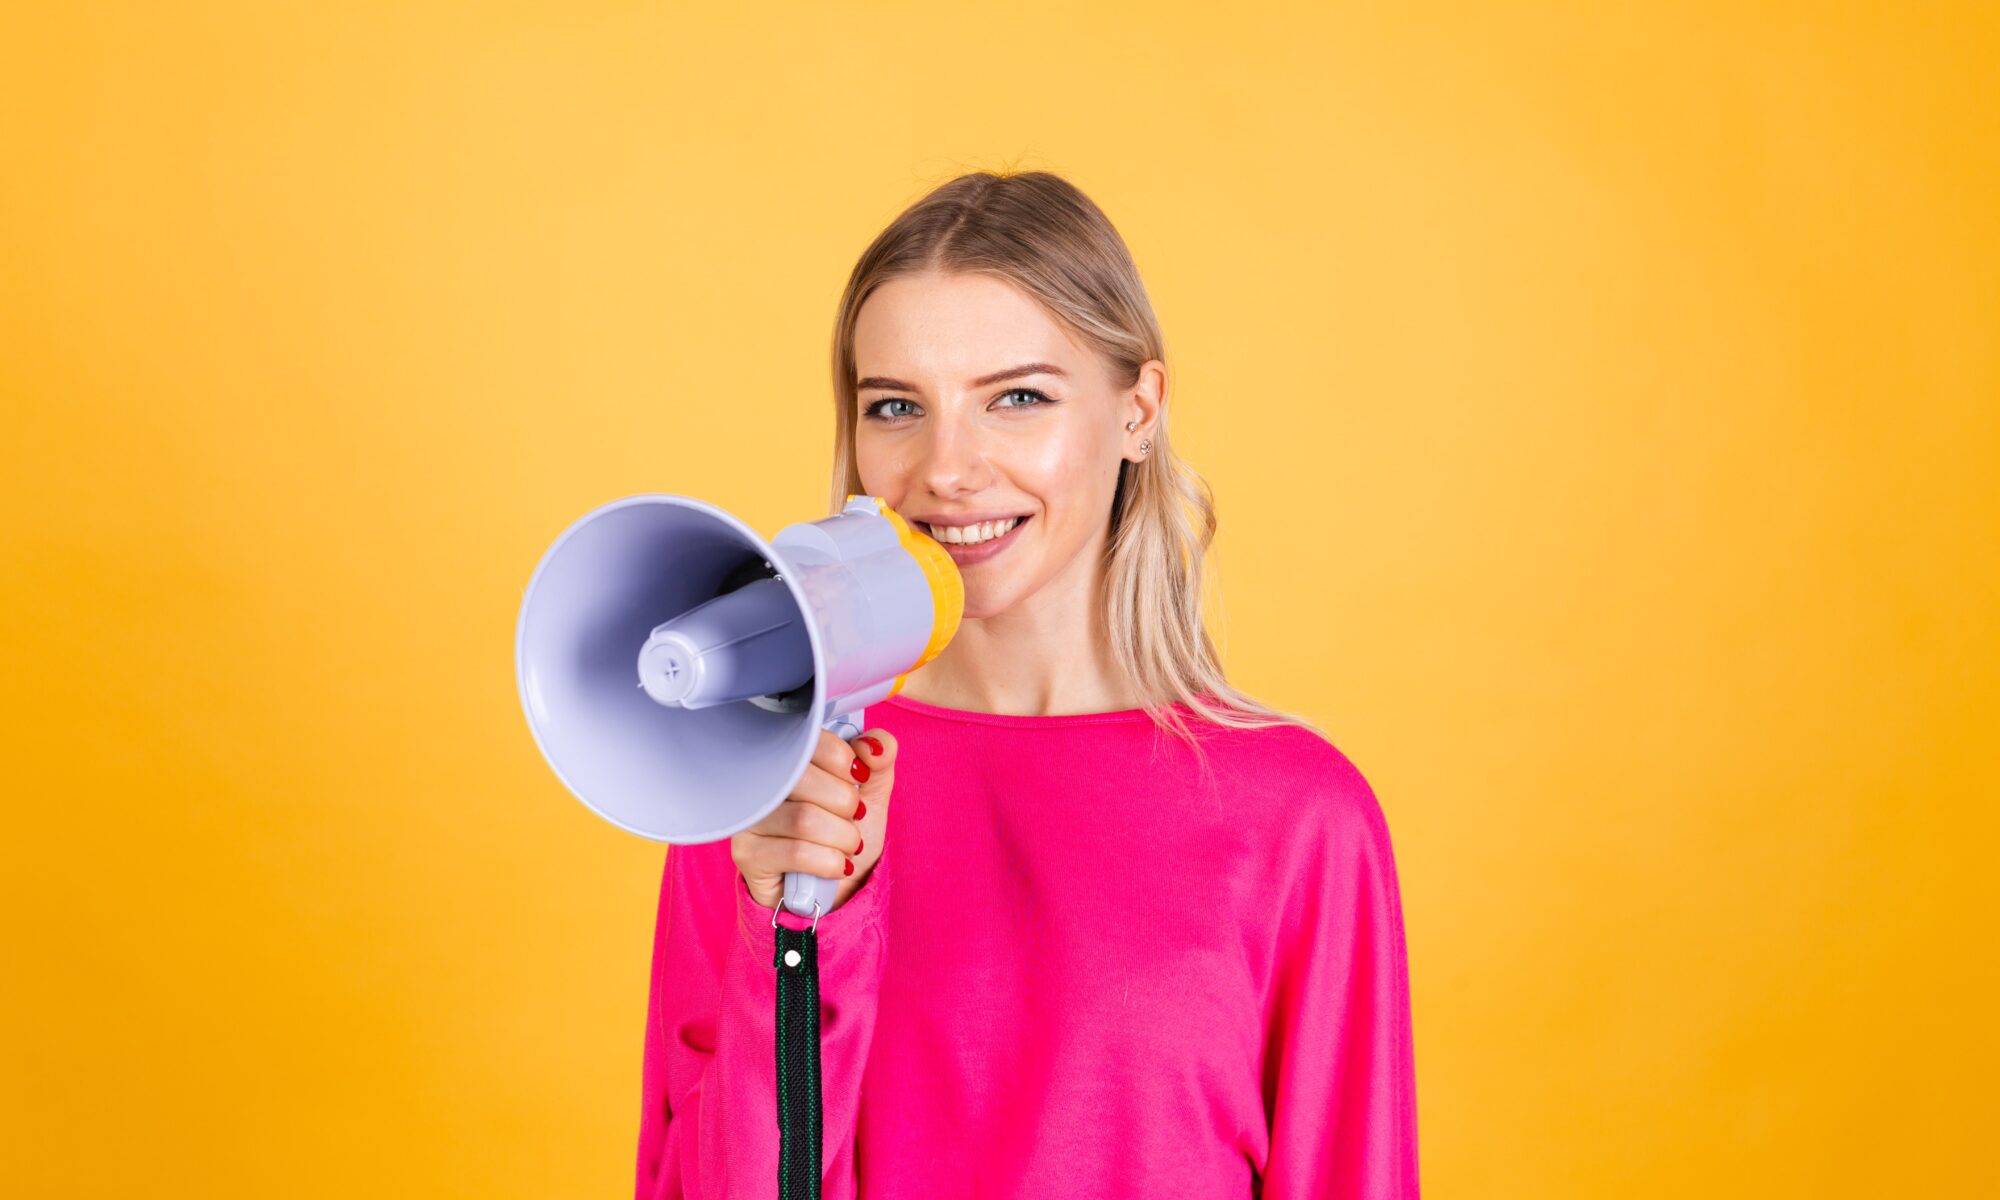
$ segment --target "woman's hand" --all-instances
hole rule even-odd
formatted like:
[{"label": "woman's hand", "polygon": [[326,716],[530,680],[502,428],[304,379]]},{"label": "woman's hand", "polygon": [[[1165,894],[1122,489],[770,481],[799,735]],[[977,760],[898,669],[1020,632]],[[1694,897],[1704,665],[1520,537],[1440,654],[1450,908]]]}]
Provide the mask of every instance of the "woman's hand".
[{"label": "woman's hand", "polygon": [[798,871],[842,881],[832,906],[836,909],[862,885],[881,854],[897,750],[896,738],[880,728],[866,731],[849,743],[822,728],[816,752],[790,797],[759,823],[731,837],[731,853],[752,897],[766,908],[777,908],[782,898],[785,873]]}]

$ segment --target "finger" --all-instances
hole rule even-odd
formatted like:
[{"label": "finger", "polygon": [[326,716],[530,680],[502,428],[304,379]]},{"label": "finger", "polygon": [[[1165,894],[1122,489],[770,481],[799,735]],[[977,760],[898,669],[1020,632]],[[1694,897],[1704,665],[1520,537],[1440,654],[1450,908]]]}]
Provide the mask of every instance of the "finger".
[{"label": "finger", "polygon": [[857,823],[819,805],[789,800],[779,808],[780,822],[776,834],[823,844],[844,854],[860,853],[863,835]]},{"label": "finger", "polygon": [[852,785],[866,782],[871,769],[858,758],[853,747],[830,731],[822,729],[811,763],[836,779],[845,780]]},{"label": "finger", "polygon": [[774,875],[792,872],[802,872],[821,877],[839,879],[849,875],[848,857],[837,849],[814,842],[789,837],[754,835],[746,854],[757,871]]},{"label": "finger", "polygon": [[852,822],[861,803],[861,793],[854,787],[833,778],[817,767],[809,765],[790,795],[773,810],[746,831],[769,836],[792,837],[801,819],[794,810],[799,808],[816,809],[834,819]]},{"label": "finger", "polygon": [[898,747],[895,737],[885,729],[877,727],[868,730],[850,742],[860,760],[874,772],[893,770]]},{"label": "finger", "polygon": [[861,800],[862,794],[859,786],[842,777],[836,778],[815,764],[808,766],[789,798],[822,808],[841,817],[852,819]]}]

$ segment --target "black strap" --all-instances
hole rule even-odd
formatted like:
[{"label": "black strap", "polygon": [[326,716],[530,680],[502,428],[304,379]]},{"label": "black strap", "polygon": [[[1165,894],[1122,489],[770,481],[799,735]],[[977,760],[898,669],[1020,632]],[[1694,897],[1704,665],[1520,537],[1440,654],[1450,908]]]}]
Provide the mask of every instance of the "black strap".
[{"label": "black strap", "polygon": [[778,1178],[780,1200],[817,1200],[821,1193],[820,1169],[823,1116],[821,1101],[819,995],[815,929],[796,930],[782,924],[777,927],[774,965],[777,969],[776,1027],[777,1100],[780,1143]]}]

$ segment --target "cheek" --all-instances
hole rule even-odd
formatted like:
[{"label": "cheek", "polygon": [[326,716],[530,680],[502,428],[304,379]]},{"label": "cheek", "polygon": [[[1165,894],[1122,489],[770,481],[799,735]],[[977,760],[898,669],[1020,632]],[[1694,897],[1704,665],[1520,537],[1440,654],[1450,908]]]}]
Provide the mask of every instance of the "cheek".
[{"label": "cheek", "polygon": [[1038,481],[1043,498],[1065,525],[1093,525],[1107,511],[1116,471],[1114,452],[1082,437],[1049,448],[1047,459],[1041,464]]},{"label": "cheek", "polygon": [[899,496],[902,482],[908,473],[906,466],[895,452],[878,446],[875,440],[862,433],[857,433],[854,448],[855,465],[865,493],[886,498]]},{"label": "cheek", "polygon": [[1063,436],[1046,437],[1014,447],[1008,459],[1008,472],[1016,484],[1041,499],[1051,511],[1069,517],[1067,510],[1092,500],[1097,489],[1097,478],[1104,469],[1107,450],[1079,431],[1065,431]]}]

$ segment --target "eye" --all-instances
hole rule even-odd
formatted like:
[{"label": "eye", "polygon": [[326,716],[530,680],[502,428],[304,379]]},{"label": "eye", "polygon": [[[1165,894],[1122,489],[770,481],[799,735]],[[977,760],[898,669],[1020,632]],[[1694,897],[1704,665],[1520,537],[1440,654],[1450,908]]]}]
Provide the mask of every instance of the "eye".
[{"label": "eye", "polygon": [[1027,397],[1036,402],[1032,404],[1024,404],[1004,405],[1003,407],[1014,409],[1020,409],[1039,406],[1047,406],[1056,403],[1052,398],[1036,390],[1027,388],[1015,388],[1003,393],[997,400],[1004,400],[1010,397]]},{"label": "eye", "polygon": [[871,403],[864,409],[863,416],[867,418],[879,420],[887,420],[893,417],[906,414],[891,414],[885,415],[878,411],[883,405],[896,404],[908,404],[913,403],[903,398],[888,398]]}]

